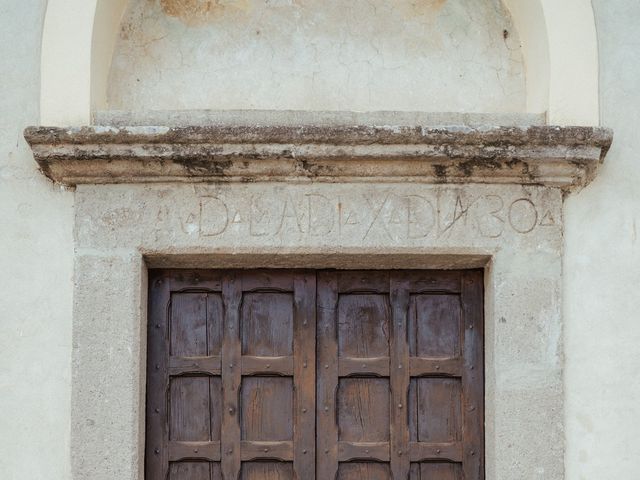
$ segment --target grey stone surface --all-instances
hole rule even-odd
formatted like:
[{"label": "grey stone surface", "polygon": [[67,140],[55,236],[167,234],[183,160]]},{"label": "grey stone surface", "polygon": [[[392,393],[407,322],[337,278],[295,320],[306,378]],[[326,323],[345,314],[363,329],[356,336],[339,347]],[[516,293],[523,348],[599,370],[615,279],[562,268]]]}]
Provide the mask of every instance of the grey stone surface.
[{"label": "grey stone surface", "polygon": [[76,197],[76,247],[81,248],[141,248],[145,254],[172,249],[197,253],[223,247],[240,251],[288,248],[318,249],[371,248],[442,247],[494,249],[507,241],[513,248],[526,245],[531,237],[541,237],[536,244],[537,250],[552,253],[559,249],[558,237],[561,227],[560,194],[554,189],[527,186],[465,186],[456,187],[384,184],[324,184],[304,185],[284,184],[216,185],[194,184],[186,185],[146,186],[142,185],[78,186]]},{"label": "grey stone surface", "polygon": [[560,189],[529,186],[495,185],[439,186],[383,184],[273,184],[169,185],[78,185],[76,193],[76,300],[74,322],[73,456],[76,480],[140,479],[144,383],[145,265],[196,266],[203,268],[270,266],[356,268],[454,268],[485,267],[487,478],[492,480],[563,479],[563,405],[561,294],[562,196]]},{"label": "grey stone surface", "polygon": [[523,113],[476,113],[401,111],[371,111],[365,112],[343,111],[275,110],[165,110],[121,111],[107,110],[94,113],[94,125],[119,127],[157,125],[177,127],[188,125],[196,126],[227,125],[241,126],[248,124],[262,126],[272,126],[276,125],[292,127],[305,126],[319,126],[390,125],[460,126],[478,127],[491,126],[521,126],[544,125],[546,121],[545,114]]},{"label": "grey stone surface", "polygon": [[467,126],[431,127],[413,124],[377,125],[373,122],[351,126],[313,125],[302,126],[250,124],[170,127],[164,126],[141,126],[119,127],[99,126],[66,128],[32,127],[25,130],[25,135],[43,172],[55,181],[69,185],[86,183],[179,182],[243,182],[276,181],[354,182],[481,183],[498,183],[557,186],[567,189],[584,186],[593,178],[611,143],[612,132],[603,128],[530,126],[526,127],[471,127]]},{"label": "grey stone surface", "polygon": [[143,479],[145,390],[146,348],[146,272],[142,258],[135,250],[126,251],[84,253],[77,255],[75,261],[74,315],[73,330],[71,456],[74,479]]}]

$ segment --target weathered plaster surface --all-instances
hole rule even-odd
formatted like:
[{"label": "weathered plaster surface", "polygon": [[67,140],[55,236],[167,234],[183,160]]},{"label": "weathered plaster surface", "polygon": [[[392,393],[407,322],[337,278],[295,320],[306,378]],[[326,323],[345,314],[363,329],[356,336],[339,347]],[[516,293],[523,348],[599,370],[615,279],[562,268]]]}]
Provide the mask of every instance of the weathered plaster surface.
[{"label": "weathered plaster surface", "polygon": [[507,12],[499,0],[402,0],[331,2],[320,0],[132,0],[121,28],[109,82],[108,107],[114,109],[287,109],[310,110],[403,110],[493,112],[525,112],[526,95],[523,63],[518,37]]},{"label": "weathered plaster surface", "polygon": [[[636,127],[640,122],[637,89],[640,79],[637,62],[639,6],[635,0],[594,0],[600,47],[602,123],[615,129],[617,138],[597,181],[576,197],[569,197],[565,213],[564,310],[567,366],[566,373],[567,480],[635,479],[639,468],[638,404],[640,379],[638,375],[640,334],[638,223],[640,171],[637,158],[640,147]],[[40,31],[45,7],[44,0],[0,1],[1,36],[0,127],[0,287],[0,350],[2,354],[0,373],[0,473],[9,480],[71,479],[69,463],[70,387],[72,305],[72,194],[53,187],[39,174],[21,137],[24,126],[37,123]],[[533,441],[520,435],[500,436],[494,430],[509,421],[509,415],[521,414],[535,424],[556,414],[557,396],[541,391],[528,402],[518,388],[533,372],[532,381],[548,381],[539,358],[555,364],[556,345],[545,351],[539,336],[559,336],[558,323],[545,324],[546,312],[527,319],[520,308],[492,316],[492,345],[501,335],[518,330],[536,339],[524,346],[526,370],[502,360],[502,371],[487,372],[512,387],[517,403],[493,402],[503,413],[503,420],[487,428],[492,442],[504,444],[507,453]],[[531,453],[540,456],[528,470],[515,455],[504,465],[489,462],[489,471],[507,471],[506,478],[554,479],[561,466],[547,469],[547,456],[561,455],[561,420],[556,419],[557,437],[537,438]],[[370,256],[380,265],[454,266],[453,258],[478,266],[486,262],[488,252],[475,250],[455,257],[441,253],[426,260],[418,246],[398,254]],[[145,271],[137,249],[110,249],[106,258],[97,250],[93,265],[103,274],[96,282],[115,270],[128,280]],[[535,287],[547,281],[547,267],[506,247],[503,268]],[[267,263],[270,257],[228,253],[189,256],[189,265]],[[103,298],[92,291],[100,319],[110,318],[108,306],[130,315],[138,293],[132,290],[122,296]],[[130,473],[138,467],[138,450],[125,452],[120,448],[98,457],[96,470],[102,469],[109,453],[123,461],[112,473]],[[488,282],[488,296],[499,290],[510,298],[531,297],[530,286],[509,290],[511,276]],[[349,257],[323,253],[314,257],[317,265],[326,260],[336,266],[347,258],[352,266],[363,266],[363,252],[350,249]],[[184,93],[191,102],[210,77],[196,77],[170,93],[178,98]],[[120,339],[114,343],[114,352],[122,353],[120,365],[139,366],[139,356],[129,356]],[[104,380],[101,390],[137,381],[135,375]],[[176,255],[150,255],[149,260],[166,266]],[[135,399],[127,394],[126,420],[136,413]],[[448,111],[456,93],[443,89]],[[552,295],[532,296],[537,305],[545,303]],[[562,2],[562,8],[571,12],[579,2]],[[74,424],[74,428],[98,428],[87,421]],[[294,250],[282,264],[300,261]],[[153,89],[161,74],[157,72],[146,88]],[[105,410],[102,402],[95,407],[99,421]],[[125,432],[134,445],[138,430]],[[562,28],[569,35],[575,34],[569,21]],[[418,94],[403,91],[410,99],[402,103],[412,103]],[[71,123],[66,103],[62,123]],[[129,323],[126,332],[138,332],[139,326]],[[69,68],[67,61],[58,62],[60,70]],[[64,28],[75,28],[70,16]],[[166,19],[185,29],[178,19]],[[571,85],[582,95],[578,81]],[[108,224],[101,231],[110,236]],[[92,253],[90,248],[82,252],[83,257]],[[122,423],[114,423],[112,434]],[[59,58],[70,60],[68,52]],[[529,268],[536,276],[526,276]]]},{"label": "weathered plaster surface", "polygon": [[637,432],[640,421],[640,187],[640,139],[637,132],[640,121],[640,65],[638,61],[640,5],[636,0],[594,0],[601,59],[601,89],[602,123],[615,128],[616,138],[603,169],[595,182],[577,196],[570,197],[566,205],[565,315],[566,319],[567,397],[566,421],[567,427],[567,479],[572,480],[598,480],[606,478],[638,479],[640,464],[640,437]]},{"label": "weathered plaster surface", "polygon": [[140,479],[143,431],[139,422],[143,411],[145,312],[145,260],[149,265],[196,266],[201,268],[266,266],[358,268],[450,268],[486,266],[486,314],[487,478],[502,480],[538,478],[561,480],[563,475],[561,283],[562,201],[560,189],[512,185],[438,186],[383,184],[268,184],[175,185],[78,185],[76,196],[76,273],[74,319],[74,367],[72,459],[76,480]]},{"label": "weathered plaster surface", "polygon": [[40,0],[0,1],[0,206],[0,413],[0,477],[5,480],[45,480],[70,478],[69,452],[71,337],[73,254],[72,223],[73,219],[72,194],[54,185],[39,172],[21,132],[26,125],[39,121],[39,73],[41,32],[46,2]]}]

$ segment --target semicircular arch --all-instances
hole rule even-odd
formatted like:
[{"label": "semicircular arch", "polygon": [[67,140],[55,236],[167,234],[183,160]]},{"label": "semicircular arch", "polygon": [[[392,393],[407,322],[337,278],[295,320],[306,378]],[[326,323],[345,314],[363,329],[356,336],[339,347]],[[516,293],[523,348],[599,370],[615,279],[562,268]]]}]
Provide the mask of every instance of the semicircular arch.
[{"label": "semicircular arch", "polygon": [[[595,125],[599,123],[598,84],[598,58],[597,37],[593,11],[590,0],[503,0],[510,13],[521,40],[526,71],[527,97],[527,113],[546,112],[549,124],[568,125]],[[105,107],[109,70],[118,31],[128,0],[49,0],[44,24],[41,59],[41,124],[57,126],[90,124],[92,119],[92,112]]]}]

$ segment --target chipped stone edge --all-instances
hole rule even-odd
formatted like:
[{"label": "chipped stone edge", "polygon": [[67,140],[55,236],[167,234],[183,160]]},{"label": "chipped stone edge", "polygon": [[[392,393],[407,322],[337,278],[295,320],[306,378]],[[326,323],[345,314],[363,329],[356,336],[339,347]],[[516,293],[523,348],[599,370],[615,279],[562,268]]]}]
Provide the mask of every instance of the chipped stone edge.
[{"label": "chipped stone edge", "polygon": [[397,125],[300,125],[234,125],[200,126],[131,126],[27,127],[24,134],[43,173],[55,182],[69,186],[80,184],[181,182],[261,182],[265,181],[324,182],[410,182],[433,184],[488,183],[553,186],[569,191],[584,187],[594,178],[612,143],[612,130],[599,127],[521,126],[496,127]]}]

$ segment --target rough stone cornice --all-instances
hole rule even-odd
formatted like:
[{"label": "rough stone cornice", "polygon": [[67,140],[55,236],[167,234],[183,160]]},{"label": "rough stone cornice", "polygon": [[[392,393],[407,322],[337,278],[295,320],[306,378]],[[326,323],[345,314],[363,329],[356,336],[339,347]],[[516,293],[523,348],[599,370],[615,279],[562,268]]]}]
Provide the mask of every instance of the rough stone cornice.
[{"label": "rough stone cornice", "polygon": [[445,184],[480,183],[546,185],[569,190],[582,187],[590,182],[611,145],[612,131],[596,127],[515,126],[509,127],[437,127],[414,125],[360,125],[350,126],[318,125],[234,125],[164,127],[160,126],[91,126],[67,128],[49,127],[28,127],[25,136],[43,173],[54,181],[66,185],[114,183],[302,181],[333,182],[409,182]]}]

